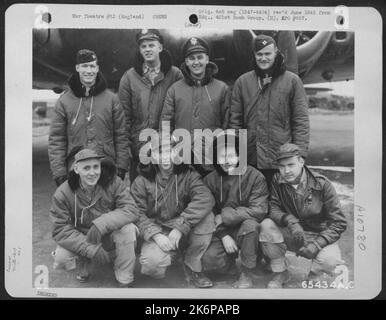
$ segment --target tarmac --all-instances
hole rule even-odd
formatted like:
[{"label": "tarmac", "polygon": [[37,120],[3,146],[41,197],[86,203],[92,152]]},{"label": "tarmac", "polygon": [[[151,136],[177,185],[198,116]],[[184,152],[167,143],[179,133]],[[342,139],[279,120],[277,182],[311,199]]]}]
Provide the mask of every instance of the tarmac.
[{"label": "tarmac", "polygon": [[[49,288],[117,288],[117,283],[114,277],[112,266],[92,266],[90,280],[85,283],[81,283],[75,279],[76,272],[53,268],[53,259],[51,254],[56,246],[51,237],[51,223],[49,211],[51,203],[51,198],[55,190],[55,185],[52,179],[48,161],[47,146],[47,126],[34,128],[33,147],[33,210],[32,214],[33,224],[33,261],[32,280],[37,276],[33,273],[37,265],[47,265],[49,272]],[[353,223],[354,201],[354,171],[338,172],[327,170],[318,170],[332,181],[341,201],[342,209],[347,218],[348,224],[347,229],[339,241],[343,259],[349,271],[349,279],[353,281],[354,249]],[[132,288],[195,288],[192,284],[188,282],[180,265],[170,266],[164,280],[156,280],[140,274],[138,263],[135,272],[135,280]],[[310,267],[310,261],[303,258],[295,257],[294,253],[289,252],[287,255],[289,263],[290,279],[286,284],[286,288],[302,288],[301,283],[305,279]],[[207,274],[214,282],[214,288],[232,289],[237,276],[228,276],[213,274]],[[254,273],[253,288],[265,288],[273,274],[257,268]],[[333,278],[327,276],[326,280],[332,282]]]}]

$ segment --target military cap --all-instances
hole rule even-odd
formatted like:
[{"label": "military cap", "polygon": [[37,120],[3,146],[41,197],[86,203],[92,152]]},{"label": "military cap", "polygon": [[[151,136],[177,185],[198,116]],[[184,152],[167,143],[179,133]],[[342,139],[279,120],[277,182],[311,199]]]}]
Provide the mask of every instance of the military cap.
[{"label": "military cap", "polygon": [[252,41],[252,47],[255,53],[256,52],[257,52],[269,45],[274,44],[276,47],[276,43],[275,41],[272,37],[263,34],[256,36]]},{"label": "military cap", "polygon": [[192,37],[187,40],[183,46],[183,54],[185,58],[191,54],[194,53],[204,53],[208,55],[209,55],[209,47],[206,41],[202,39],[196,37]]},{"label": "military cap", "polygon": [[75,156],[75,163],[79,163],[78,162],[90,159],[99,159],[105,157],[100,155],[99,155],[94,151],[90,149],[81,149]]},{"label": "military cap", "polygon": [[276,160],[277,162],[282,159],[289,158],[295,156],[301,156],[301,150],[297,145],[289,143],[287,143],[280,146],[279,151],[277,155]]},{"label": "military cap", "polygon": [[76,58],[77,64],[87,63],[88,62],[97,61],[97,57],[94,51],[86,49],[82,49],[78,51],[77,54]]},{"label": "military cap", "polygon": [[138,32],[136,36],[136,40],[137,44],[140,44],[142,41],[147,40],[156,40],[160,42],[161,44],[163,43],[163,39],[161,35],[157,29],[142,29],[142,30]]}]

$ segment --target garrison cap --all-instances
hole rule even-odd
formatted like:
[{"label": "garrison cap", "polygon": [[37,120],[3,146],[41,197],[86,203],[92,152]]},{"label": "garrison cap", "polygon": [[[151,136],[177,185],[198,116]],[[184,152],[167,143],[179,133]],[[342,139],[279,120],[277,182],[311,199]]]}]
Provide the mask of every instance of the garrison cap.
[{"label": "garrison cap", "polygon": [[289,143],[285,143],[287,144],[283,144],[279,149],[276,159],[277,162],[282,159],[289,158],[295,156],[301,156],[301,150],[297,145]]},{"label": "garrison cap", "polygon": [[90,149],[82,149],[84,150],[80,150],[75,156],[75,163],[79,163],[78,162],[90,159],[100,159],[104,157],[104,156],[99,155],[94,151]]},{"label": "garrison cap", "polygon": [[142,29],[142,30],[138,32],[136,36],[136,40],[137,44],[140,44],[142,41],[147,40],[156,40],[160,42],[162,45],[163,41],[163,38],[160,33],[157,29]]},{"label": "garrison cap", "polygon": [[191,38],[187,40],[183,46],[183,54],[185,58],[189,56],[190,54],[195,53],[204,53],[208,55],[209,55],[209,47],[206,41],[200,38],[195,37],[191,37]]},{"label": "garrison cap", "polygon": [[257,52],[269,45],[274,44],[276,47],[276,43],[275,41],[272,37],[262,34],[257,36],[252,40],[252,47],[254,52]]},{"label": "garrison cap", "polygon": [[78,64],[90,62],[95,61],[97,61],[97,57],[94,51],[86,49],[80,49],[77,53],[76,59],[77,63]]}]

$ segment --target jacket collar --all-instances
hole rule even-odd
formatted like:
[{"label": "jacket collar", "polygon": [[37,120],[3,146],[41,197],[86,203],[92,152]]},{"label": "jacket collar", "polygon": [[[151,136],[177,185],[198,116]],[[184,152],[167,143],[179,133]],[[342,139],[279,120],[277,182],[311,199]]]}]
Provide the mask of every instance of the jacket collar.
[{"label": "jacket collar", "polygon": [[98,183],[95,187],[95,192],[94,190],[93,196],[91,200],[88,198],[87,193],[84,189],[84,188],[80,186],[76,191],[76,194],[79,198],[80,199],[86,202],[86,203],[90,201],[92,203],[94,203],[98,201],[103,195],[103,189]]},{"label": "jacket collar", "polygon": [[[78,97],[78,98],[87,96],[85,94],[86,90],[84,85],[81,83],[78,72],[77,72],[72,75],[71,76],[68,81],[68,84],[74,95]],[[95,83],[90,89],[89,94],[89,96],[95,96],[104,91],[107,87],[106,81],[101,72],[98,72]]]},{"label": "jacket collar", "polygon": [[[148,180],[151,181],[155,181],[157,172],[157,165],[152,164],[144,165],[140,162],[137,168],[137,172]],[[174,165],[173,170],[173,174],[179,174],[184,172],[188,170],[189,169],[189,165],[183,163],[178,165]]]},{"label": "jacket collar", "polygon": [[[213,78],[218,72],[218,68],[216,64],[212,62],[209,62],[206,67],[205,75],[203,80],[201,81],[201,85],[204,86],[211,82]],[[184,62],[181,66],[180,68],[184,76],[186,83],[190,86],[197,85],[197,80],[193,79],[188,68]]]},{"label": "jacket collar", "polygon": [[272,77],[272,80],[276,78],[280,75],[284,73],[286,69],[284,62],[284,58],[281,52],[279,50],[278,52],[273,65],[270,69],[266,70],[261,70],[257,65],[255,58],[253,59],[254,67],[255,72],[258,78],[263,79],[267,77]]},{"label": "jacket collar", "polygon": [[[161,64],[160,69],[165,76],[170,70],[172,66],[172,59],[170,54],[169,51],[168,51],[164,49],[164,50],[160,52],[160,56],[159,54]],[[144,64],[144,60],[142,56],[139,51],[137,51],[134,64],[134,68],[138,75],[143,76],[144,74],[143,66]]]},{"label": "jacket collar", "polygon": [[[320,190],[322,189],[322,185],[320,183],[316,178],[316,175],[305,165],[304,164],[304,169],[302,177],[300,183],[302,183],[305,179],[308,187],[315,190]],[[285,180],[279,173],[278,182],[280,184],[287,184],[287,182]]]},{"label": "jacket collar", "polygon": [[308,185],[311,189],[318,190],[322,190],[323,186],[322,185],[318,180],[316,177],[317,177],[317,174],[314,174],[309,168],[305,166],[307,174],[308,184]]}]

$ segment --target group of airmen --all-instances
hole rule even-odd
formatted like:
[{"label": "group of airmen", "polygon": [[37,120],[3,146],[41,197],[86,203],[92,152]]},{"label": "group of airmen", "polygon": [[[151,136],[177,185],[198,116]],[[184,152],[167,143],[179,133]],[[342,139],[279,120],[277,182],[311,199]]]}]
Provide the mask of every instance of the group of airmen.
[{"label": "group of airmen", "polygon": [[[157,29],[140,30],[136,36],[138,50],[134,66],[123,74],[117,94],[110,91],[100,70],[96,53],[87,49],[78,50],[74,75],[68,81],[69,88],[58,99],[50,128],[48,150],[51,170],[57,186],[50,211],[53,223],[52,236],[57,245],[53,253],[55,268],[76,269],[77,279],[82,282],[90,280],[90,264],[112,264],[118,287],[135,286],[135,265],[139,263],[141,273],[156,279],[164,279],[169,265],[181,264],[187,277],[196,287],[206,288],[214,285],[208,274],[214,272],[237,276],[236,288],[253,288],[253,276],[260,267],[273,274],[267,288],[282,288],[289,279],[287,250],[312,261],[307,280],[318,279],[323,273],[332,274],[337,265],[344,263],[337,241],[346,228],[346,221],[335,189],[327,178],[311,171],[305,164],[309,139],[309,121],[307,97],[300,77],[286,69],[283,56],[272,37],[260,35],[253,39],[254,68],[237,79],[231,92],[226,83],[215,78],[218,68],[210,59],[210,50],[205,40],[195,37],[188,39],[182,49],[184,63],[178,68],[173,65],[170,53],[163,46],[163,37]],[[174,153],[169,150],[176,143],[173,139],[151,144],[151,157],[162,161],[144,164],[140,161],[139,152],[143,143],[139,138],[141,131],[147,128],[159,130],[161,121],[169,121],[171,130],[183,128],[193,133],[194,129],[224,129],[213,142],[213,166],[207,167],[198,162],[177,164],[173,162]],[[247,167],[242,174],[235,173],[240,160],[240,150],[243,143],[247,146]],[[247,139],[243,141],[237,133],[238,129],[247,129]]]}]

